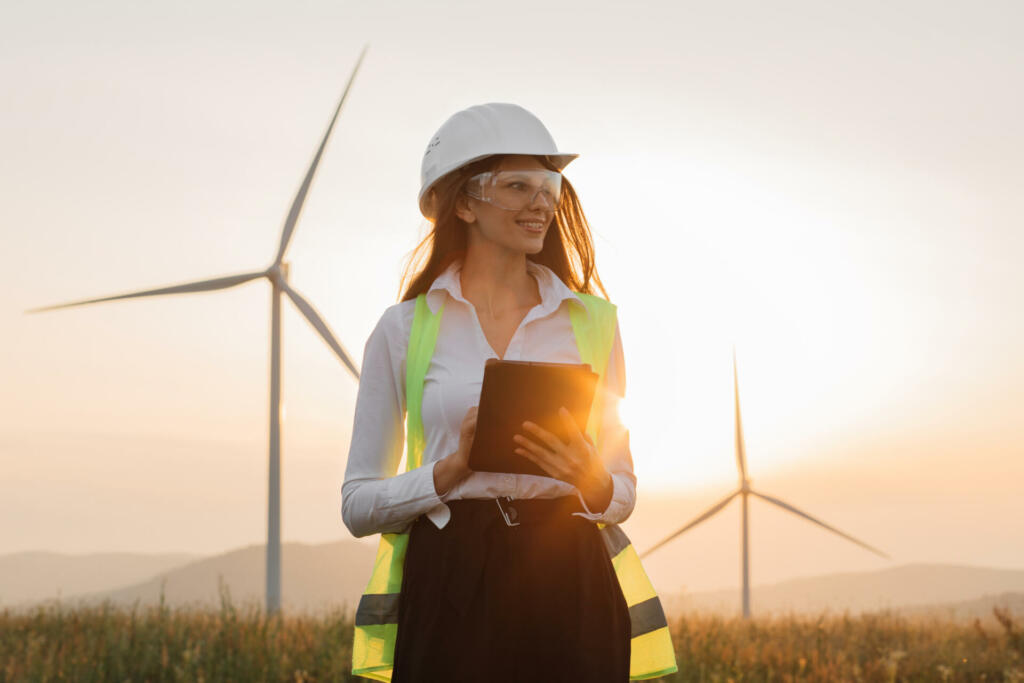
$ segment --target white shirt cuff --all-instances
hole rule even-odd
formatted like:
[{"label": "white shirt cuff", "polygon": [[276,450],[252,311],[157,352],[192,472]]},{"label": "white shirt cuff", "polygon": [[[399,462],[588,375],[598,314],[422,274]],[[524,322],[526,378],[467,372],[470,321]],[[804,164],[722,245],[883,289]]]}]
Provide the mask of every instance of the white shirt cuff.
[{"label": "white shirt cuff", "polygon": [[400,482],[400,487],[396,486],[390,491],[391,497],[388,505],[390,514],[395,517],[412,521],[418,516],[438,505],[441,501],[434,488],[433,471],[436,462],[422,466],[393,479],[396,484]]},{"label": "white shirt cuff", "polygon": [[630,510],[629,505],[629,489],[619,476],[611,474],[613,485],[612,497],[606,509],[602,512],[597,513],[590,511],[580,491],[576,488],[576,493],[579,498],[585,512],[576,512],[572,514],[594,522],[611,523],[619,523],[625,520]]},{"label": "white shirt cuff", "polygon": [[430,482],[431,490],[436,498],[436,504],[428,509],[424,514],[438,529],[444,528],[450,520],[451,516],[450,508],[443,502],[443,498],[451,493],[455,486],[450,487],[447,491],[438,493],[433,482],[433,470],[439,461],[435,461],[429,466],[420,467],[419,469],[430,469]]}]

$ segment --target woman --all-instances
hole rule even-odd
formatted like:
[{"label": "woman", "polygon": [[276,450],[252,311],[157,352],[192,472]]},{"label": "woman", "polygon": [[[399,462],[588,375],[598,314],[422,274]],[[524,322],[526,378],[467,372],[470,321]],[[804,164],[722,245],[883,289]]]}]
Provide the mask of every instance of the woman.
[{"label": "woman", "polygon": [[[631,614],[610,559],[611,547],[596,525],[624,522],[634,507],[636,486],[626,431],[617,418],[616,402],[624,393],[623,353],[613,306],[591,294],[597,276],[589,230],[576,193],[560,171],[576,156],[558,152],[548,131],[531,113],[515,105],[491,103],[453,114],[432,139],[423,158],[420,209],[434,227],[413,255],[428,254],[398,303],[385,310],[366,344],[349,457],[342,492],[342,517],[353,535],[383,534],[377,565],[357,614],[353,672],[380,680],[407,681],[626,681],[630,675]],[[614,333],[597,362],[604,370],[594,437],[580,431],[567,412],[561,416],[572,435],[568,444],[536,425],[525,422],[514,451],[538,465],[549,476],[472,472],[468,465],[485,362],[489,358],[581,363],[578,320],[611,309]],[[407,472],[395,476],[402,454],[403,416],[409,412]],[[430,319],[437,321],[425,357],[419,350]],[[660,628],[664,620],[659,603],[652,623]]]}]

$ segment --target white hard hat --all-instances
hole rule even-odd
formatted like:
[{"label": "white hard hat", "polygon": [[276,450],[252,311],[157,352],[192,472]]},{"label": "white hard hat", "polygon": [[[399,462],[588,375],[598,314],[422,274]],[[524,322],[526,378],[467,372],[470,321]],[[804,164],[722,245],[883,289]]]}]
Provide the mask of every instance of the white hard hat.
[{"label": "white hard hat", "polygon": [[421,168],[421,187],[419,198],[420,212],[429,217],[426,202],[429,189],[441,177],[477,159],[496,154],[542,155],[548,157],[559,171],[579,155],[559,152],[552,137],[541,121],[533,114],[520,106],[508,103],[489,103],[470,107],[454,114],[438,129],[425,150]]}]

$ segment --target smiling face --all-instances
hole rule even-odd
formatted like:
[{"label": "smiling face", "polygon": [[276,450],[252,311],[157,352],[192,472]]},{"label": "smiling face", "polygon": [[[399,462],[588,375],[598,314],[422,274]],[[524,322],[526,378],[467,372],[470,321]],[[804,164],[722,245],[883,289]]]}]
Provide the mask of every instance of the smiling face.
[{"label": "smiling face", "polygon": [[[511,251],[534,254],[542,250],[545,236],[552,222],[557,208],[543,192],[539,192],[520,210],[516,211],[504,209],[482,200],[466,196],[459,197],[456,214],[468,224],[472,239],[483,239]],[[503,158],[493,171],[547,171],[547,167],[534,157],[523,155],[511,155]]]}]

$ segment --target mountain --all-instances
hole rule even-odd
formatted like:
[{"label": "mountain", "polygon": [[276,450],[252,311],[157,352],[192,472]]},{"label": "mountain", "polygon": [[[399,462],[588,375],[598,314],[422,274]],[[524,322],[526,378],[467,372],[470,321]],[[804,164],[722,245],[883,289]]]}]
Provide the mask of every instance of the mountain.
[{"label": "mountain", "polygon": [[[751,587],[753,615],[794,613],[859,612],[892,609],[908,614],[928,614],[957,618],[990,617],[992,605],[1007,605],[1015,614],[1024,611],[1024,571],[955,565],[911,564],[878,571],[838,573]],[[62,596],[63,605],[97,604],[105,600],[129,608],[137,602],[141,607],[158,604],[162,588],[166,604],[173,607],[196,606],[217,610],[222,602],[218,584],[222,578],[232,604],[241,610],[264,605],[265,581],[265,545],[253,545],[214,556],[198,558],[176,566],[162,566],[145,578],[134,577],[122,586]],[[353,609],[366,585],[375,557],[375,543],[346,540],[323,544],[283,543],[282,548],[282,600],[285,611],[317,614],[343,607]],[[661,596],[669,615],[695,611],[709,611],[732,615],[739,613],[739,590],[734,589]],[[64,556],[67,563],[60,578],[64,587],[85,581],[73,572],[84,565]],[[7,575],[17,574],[13,556],[7,556]],[[125,559],[110,555],[111,567],[125,564]],[[152,562],[170,564],[170,556],[153,556]],[[146,556],[129,556],[138,568]],[[38,604],[38,600],[17,605],[23,609]],[[20,558],[28,567],[32,560],[26,555]]]},{"label": "mountain", "polygon": [[[1005,593],[1024,593],[1024,570],[1012,570],[956,565],[911,564],[878,571],[841,573],[796,579],[751,588],[751,614],[818,613],[825,611],[854,613],[891,609],[909,612],[911,608],[927,606],[949,608],[951,603],[973,601],[987,595],[994,596]],[[669,596],[664,599],[668,611],[691,610],[736,613],[740,610],[740,590],[730,589]],[[963,607],[958,611],[965,613],[971,610]]]},{"label": "mountain", "polygon": [[[95,605],[107,600],[118,606],[130,608],[137,600],[141,607],[158,604],[163,589],[165,603],[172,607],[200,606],[217,609],[221,603],[220,582],[222,578],[232,605],[243,610],[256,605],[263,608],[265,593],[265,546],[260,544],[197,560],[182,566],[157,572],[143,580],[112,590],[93,591],[61,598],[64,605]],[[282,543],[282,603],[285,610],[314,614],[345,605],[355,606],[368,580],[376,552],[375,545],[353,541],[341,541],[325,544]],[[38,602],[16,604],[17,609],[28,609]]]},{"label": "mountain", "polygon": [[1024,592],[1007,592],[999,594],[987,594],[975,599],[938,605],[918,606],[902,608],[899,612],[912,616],[934,617],[957,621],[963,621],[979,619],[983,622],[995,622],[993,608],[997,607],[1005,609],[1017,617],[1024,616]]},{"label": "mountain", "polygon": [[75,594],[115,589],[150,578],[154,575],[185,565],[198,559],[200,555],[181,553],[148,555],[127,553],[100,553],[81,555],[47,552],[22,552],[0,556],[0,606],[8,606]]}]

